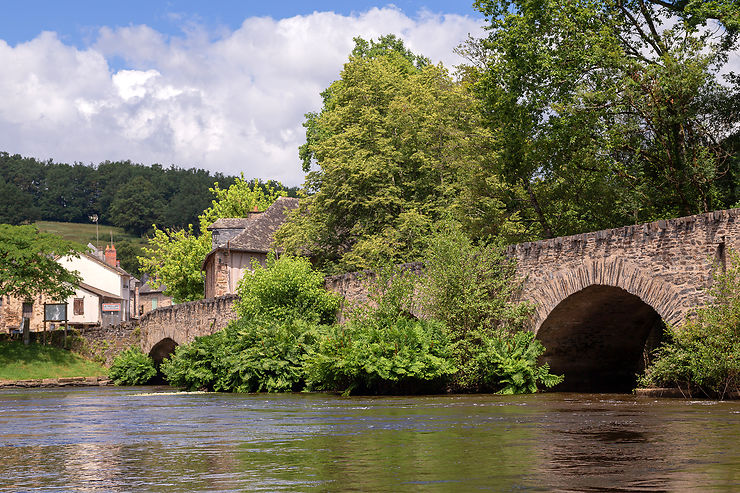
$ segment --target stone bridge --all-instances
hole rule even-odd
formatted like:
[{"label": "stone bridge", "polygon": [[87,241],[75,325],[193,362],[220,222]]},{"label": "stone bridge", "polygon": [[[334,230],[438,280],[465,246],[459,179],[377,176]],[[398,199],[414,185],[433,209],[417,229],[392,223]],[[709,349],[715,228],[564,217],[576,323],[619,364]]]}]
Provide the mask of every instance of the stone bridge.
[{"label": "stone bridge", "polygon": [[[643,370],[649,351],[659,343],[665,323],[679,325],[694,308],[705,303],[714,265],[725,266],[727,248],[740,249],[740,209],[728,210],[510,246],[506,252],[517,261],[517,273],[522,282],[521,299],[533,303],[534,311],[531,328],[547,349],[543,358],[555,373],[566,373],[567,390],[628,390],[634,387],[635,374]],[[235,317],[232,307],[234,296],[188,303],[156,310],[141,318],[141,348],[159,361],[177,345],[192,341],[195,336],[212,333],[222,328]],[[349,301],[363,301],[367,294],[362,275],[351,273],[327,278],[326,287],[341,294]],[[408,264],[409,269],[421,271],[421,264]]]},{"label": "stone bridge", "polygon": [[692,310],[706,303],[714,266],[725,267],[727,248],[740,248],[740,209],[734,209],[510,246],[507,251],[517,262],[517,273],[524,279],[522,299],[531,301],[536,306],[531,328],[547,349],[544,358],[555,372],[566,374],[566,385],[575,390],[624,390],[634,385],[634,375],[643,369],[648,352],[660,341],[663,323],[679,325]]}]

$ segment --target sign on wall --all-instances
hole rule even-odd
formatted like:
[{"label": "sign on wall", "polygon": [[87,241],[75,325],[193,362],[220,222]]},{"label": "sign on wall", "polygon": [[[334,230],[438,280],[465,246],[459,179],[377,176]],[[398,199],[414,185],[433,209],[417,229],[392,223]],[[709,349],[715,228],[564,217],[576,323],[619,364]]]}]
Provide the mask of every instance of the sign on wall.
[{"label": "sign on wall", "polygon": [[67,320],[67,303],[44,303],[44,322],[59,322]]},{"label": "sign on wall", "polygon": [[117,312],[121,311],[121,304],[119,303],[103,303],[102,306],[102,311],[107,312]]}]

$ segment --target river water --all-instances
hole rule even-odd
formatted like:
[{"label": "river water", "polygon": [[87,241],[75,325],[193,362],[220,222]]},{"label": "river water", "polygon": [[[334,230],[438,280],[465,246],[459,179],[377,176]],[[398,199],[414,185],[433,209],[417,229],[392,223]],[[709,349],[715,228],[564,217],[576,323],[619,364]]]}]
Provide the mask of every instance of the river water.
[{"label": "river water", "polygon": [[626,395],[550,394],[510,397],[488,395],[413,397],[342,397],[324,394],[250,395],[182,393],[160,388],[14,389],[0,391],[0,491],[563,491],[740,491],[740,403],[642,398]]}]

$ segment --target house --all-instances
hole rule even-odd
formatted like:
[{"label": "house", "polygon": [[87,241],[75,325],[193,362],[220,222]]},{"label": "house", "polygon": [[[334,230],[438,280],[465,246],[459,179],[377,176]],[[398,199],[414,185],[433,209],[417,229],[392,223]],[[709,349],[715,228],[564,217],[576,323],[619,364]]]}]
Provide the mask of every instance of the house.
[{"label": "house", "polygon": [[253,212],[244,218],[231,218],[219,219],[207,228],[212,234],[212,249],[202,263],[202,269],[205,273],[205,298],[211,298],[235,293],[238,282],[247,270],[251,270],[252,260],[264,265],[268,254],[271,250],[274,234],[287,218],[287,213],[298,207],[298,198],[280,197],[263,212]]},{"label": "house", "polygon": [[141,280],[141,285],[139,286],[137,302],[138,310],[138,317],[150,311],[163,307],[171,306],[174,303],[172,297],[165,295],[166,286],[160,284],[159,288],[154,288],[152,281],[145,273]]},{"label": "house", "polygon": [[[56,260],[67,269],[79,273],[82,280],[75,288],[75,293],[66,300],[69,325],[78,328],[101,325],[105,326],[129,320],[135,315],[135,300],[137,279],[121,268],[116,257],[115,246],[111,245],[103,252],[95,250],[82,254],[78,257],[61,257]],[[19,330],[22,318],[29,317],[31,331],[44,330],[44,303],[48,301],[43,295],[37,295],[31,300],[5,296],[0,303],[0,331]]]}]

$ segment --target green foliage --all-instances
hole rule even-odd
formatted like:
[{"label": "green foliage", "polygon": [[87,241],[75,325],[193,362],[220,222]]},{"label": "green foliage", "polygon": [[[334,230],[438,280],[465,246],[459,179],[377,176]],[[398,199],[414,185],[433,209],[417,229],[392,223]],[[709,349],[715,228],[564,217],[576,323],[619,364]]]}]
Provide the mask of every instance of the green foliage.
[{"label": "green foliage", "polygon": [[740,257],[737,252],[728,251],[729,261],[725,271],[718,265],[710,293],[712,299],[707,305],[697,310],[694,316],[687,319],[683,326],[667,328],[668,340],[657,350],[653,361],[637,382],[644,386],[677,386],[690,394],[701,393],[708,396],[723,398],[729,393],[740,390]]},{"label": "green foliage", "polygon": [[140,175],[122,186],[115,195],[109,210],[110,220],[115,224],[137,235],[141,235],[151,229],[164,208],[164,204],[158,191],[150,181]]},{"label": "green foliage", "polygon": [[[737,46],[736,24],[738,16],[736,2],[591,1],[479,0],[474,5],[489,19],[488,36],[467,44],[462,50],[472,63],[463,73],[473,86],[496,144],[492,164],[475,175],[478,183],[503,181],[514,195],[506,205],[509,212],[518,212],[530,238],[551,237],[707,211],[734,203],[734,192],[718,188],[718,181],[728,172],[726,153],[718,143],[737,128],[737,114],[727,102],[737,98],[739,85],[720,84],[717,72],[726,68],[727,57]],[[490,197],[488,187],[465,187],[467,191],[484,203]],[[712,17],[725,23],[727,31],[701,28]]]},{"label": "green foliage", "polygon": [[231,323],[225,330],[210,336],[200,337],[190,344],[178,346],[174,354],[162,364],[161,369],[170,384],[192,390],[201,389],[230,392],[280,392],[301,390],[305,384],[303,362],[308,349],[314,343],[317,327],[300,320],[275,320],[264,319],[243,319]]},{"label": "green foliage", "polygon": [[523,329],[532,312],[532,307],[524,303],[513,302],[521,283],[515,280],[515,262],[506,256],[504,249],[496,243],[486,244],[482,242],[474,243],[455,222],[448,222],[440,225],[431,237],[424,255],[425,273],[419,280],[419,293],[424,312],[430,316],[444,322],[459,340],[475,329],[498,328],[514,331]]},{"label": "green foliage", "polygon": [[364,393],[405,393],[438,392],[443,389],[448,377],[455,373],[456,369],[450,357],[449,340],[443,324],[439,322],[415,320],[399,317],[394,320],[383,317],[368,317],[353,320],[343,325],[332,326],[320,337],[317,349],[306,360],[306,370],[309,387],[318,390],[341,390],[348,394],[353,391]]},{"label": "green foliage", "polygon": [[254,260],[251,272],[246,272],[239,283],[237,291],[240,297],[234,307],[239,316],[248,320],[260,317],[278,321],[301,320],[309,322],[326,324],[334,322],[340,301],[339,297],[324,288],[324,276],[318,272],[314,271],[309,261],[304,258],[285,255],[276,258],[274,254],[269,254],[264,267]]},{"label": "green foliage", "polygon": [[9,295],[25,299],[30,299],[37,295],[43,294],[54,300],[61,301],[74,293],[74,286],[80,282],[80,277],[77,272],[70,272],[56,261],[56,257],[79,256],[82,248],[74,243],[66,241],[55,235],[39,232],[36,227],[27,225],[15,226],[0,223],[0,292],[0,296]]},{"label": "green foliage", "polygon": [[482,387],[498,389],[497,393],[506,395],[515,394],[535,393],[538,389],[537,385],[541,384],[549,388],[563,381],[564,377],[550,374],[548,364],[538,365],[537,360],[546,350],[530,331],[520,331],[512,333],[504,331],[496,331],[489,337],[482,337],[482,346],[475,356],[475,363]]},{"label": "green foliage", "polygon": [[149,237],[148,246],[142,248],[142,256],[137,257],[139,262],[141,271],[149,274],[155,287],[166,285],[166,294],[173,297],[174,302],[179,303],[203,298],[204,284],[201,268],[202,263],[211,248],[210,235],[195,235],[190,224],[187,230],[161,230],[155,227],[153,235]]},{"label": "green foliage", "polygon": [[227,346],[224,341],[226,334],[224,330],[211,335],[196,337],[194,341],[188,344],[178,345],[172,355],[164,360],[160,366],[160,370],[170,385],[191,390],[213,390],[217,387],[216,383],[223,369],[221,365],[224,357]]},{"label": "green foliage", "polygon": [[[386,259],[395,262],[419,258],[432,224],[447,212],[458,196],[456,176],[463,165],[484,165],[492,142],[490,135],[482,126],[475,102],[463,84],[455,83],[443,67],[430,65],[404,48],[400,40],[386,35],[377,42],[355,39],[356,47],[337,80],[323,94],[324,103],[321,113],[306,114],[306,143],[299,150],[307,175],[300,207],[276,235],[277,243],[291,253],[308,253],[323,270],[338,272],[366,269]],[[490,218],[500,218],[489,210]]]},{"label": "green foliage", "polygon": [[153,361],[149,356],[145,354],[137,347],[132,346],[128,349],[118,354],[113,361],[108,373],[110,377],[116,385],[124,385],[128,386],[137,385],[144,385],[148,383],[156,376],[157,372]]},{"label": "green foliage", "polygon": [[234,217],[245,217],[254,210],[263,211],[284,193],[276,190],[271,183],[263,184],[256,180],[251,183],[237,177],[234,182],[228,189],[221,189],[217,182],[210,190],[215,197],[209,208],[205,209],[199,217],[200,233],[196,234],[191,223],[186,229],[160,229],[155,225],[147,247],[143,247],[143,255],[138,258],[142,272],[149,274],[155,287],[166,286],[165,294],[172,296],[176,303],[201,299],[204,294],[204,284],[201,266],[212,245],[211,233],[205,229],[219,218]]},{"label": "green foliage", "polygon": [[265,268],[255,263],[254,272],[246,274],[239,285],[240,300],[234,306],[240,318],[218,334],[198,338],[191,344],[178,346],[173,356],[162,364],[161,371],[172,385],[193,389],[239,392],[275,392],[301,390],[305,384],[304,359],[314,345],[318,333],[323,330],[318,324],[333,322],[339,303],[339,297],[324,290],[324,277],[313,270],[307,259],[282,256],[278,259],[270,255]]}]

